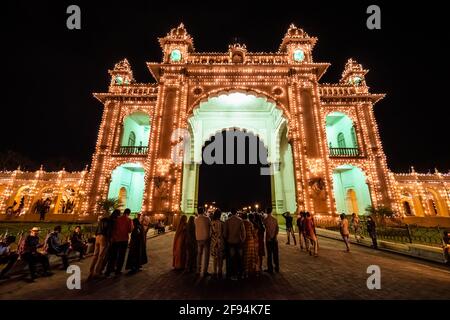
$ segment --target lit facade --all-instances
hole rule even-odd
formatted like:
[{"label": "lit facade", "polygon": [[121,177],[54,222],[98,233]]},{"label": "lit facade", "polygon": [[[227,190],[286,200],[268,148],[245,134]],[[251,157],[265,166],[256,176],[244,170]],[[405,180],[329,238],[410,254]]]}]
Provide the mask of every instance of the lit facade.
[{"label": "lit facade", "polygon": [[27,220],[34,220],[39,218],[39,204],[44,204],[48,206],[46,213],[47,219],[50,217],[64,215],[70,218],[74,218],[80,215],[81,211],[81,204],[87,200],[87,194],[85,190],[85,185],[88,172],[87,169],[79,172],[68,172],[63,170],[56,172],[46,172],[42,168],[34,172],[21,171],[19,167],[17,170],[0,172],[0,215],[0,220],[17,217]]},{"label": "lit facade", "polygon": [[[367,206],[387,206],[405,215],[428,216],[449,216],[450,200],[449,175],[438,173],[433,175],[409,174],[394,174],[388,169],[373,110],[374,106],[384,95],[370,92],[365,80],[366,70],[354,60],[349,59],[338,83],[326,84],[319,82],[330,64],[314,61],[313,51],[317,38],[311,37],[301,29],[291,25],[276,53],[253,53],[241,44],[231,44],[226,52],[200,53],[195,51],[192,38],[182,24],[158,40],[162,50],[162,61],[146,63],[156,83],[135,83],[130,65],[126,59],[118,63],[110,71],[111,81],[107,92],[93,94],[105,106],[89,174],[78,174],[79,186],[77,213],[94,216],[100,213],[99,200],[118,197],[120,202],[136,211],[163,214],[181,212],[192,213],[197,208],[199,167],[202,147],[211,136],[222,130],[239,129],[257,135],[266,147],[271,168],[272,203],[276,212],[307,210],[316,214],[333,215],[342,212],[364,214]],[[9,173],[9,177],[2,184],[2,213],[22,184],[16,182],[14,173]],[[55,175],[55,185],[62,190],[62,184]]]}]

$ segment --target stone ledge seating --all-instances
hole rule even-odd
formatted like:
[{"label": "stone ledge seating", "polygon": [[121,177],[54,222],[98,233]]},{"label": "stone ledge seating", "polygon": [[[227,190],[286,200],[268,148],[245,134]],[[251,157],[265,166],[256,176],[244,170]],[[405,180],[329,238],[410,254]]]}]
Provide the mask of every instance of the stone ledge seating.
[{"label": "stone ledge seating", "polygon": [[[12,275],[12,276],[20,274],[28,275],[28,265],[23,259],[19,259],[8,273],[8,275]],[[58,266],[62,265],[62,261],[60,256],[52,255],[54,254],[49,254],[49,261],[51,269]],[[94,243],[88,243],[87,252],[86,250],[85,258],[89,257],[93,255],[94,247]],[[155,237],[161,234],[155,229],[151,227],[147,235],[147,239]],[[78,252],[72,251],[68,255],[69,261],[77,260],[79,256]],[[169,226],[165,226],[165,233],[169,232],[170,230]],[[0,269],[4,269],[2,268],[6,265],[0,265]],[[37,266],[40,268],[40,265]]]}]

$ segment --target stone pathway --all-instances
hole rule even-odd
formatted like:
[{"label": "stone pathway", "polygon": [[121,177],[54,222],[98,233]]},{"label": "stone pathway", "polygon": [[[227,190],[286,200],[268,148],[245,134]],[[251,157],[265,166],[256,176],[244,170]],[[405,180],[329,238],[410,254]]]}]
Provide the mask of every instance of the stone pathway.
[{"label": "stone pathway", "polygon": [[[450,269],[445,266],[391,253],[378,251],[354,245],[351,253],[344,252],[344,244],[337,240],[320,238],[319,257],[313,258],[292,245],[285,245],[285,237],[281,236],[279,241],[281,272],[272,276],[265,274],[258,278],[238,281],[215,280],[209,277],[200,280],[193,274],[184,274],[171,270],[173,232],[148,240],[149,263],[142,272],[132,276],[127,275],[86,283],[90,258],[80,263],[83,281],[81,290],[68,290],[66,286],[67,273],[55,270],[55,275],[49,278],[40,278],[34,283],[27,283],[23,281],[11,281],[0,283],[0,299],[164,299],[271,299],[450,299]],[[378,265],[381,269],[381,290],[369,290],[365,284],[369,275],[366,271],[369,265]]]}]

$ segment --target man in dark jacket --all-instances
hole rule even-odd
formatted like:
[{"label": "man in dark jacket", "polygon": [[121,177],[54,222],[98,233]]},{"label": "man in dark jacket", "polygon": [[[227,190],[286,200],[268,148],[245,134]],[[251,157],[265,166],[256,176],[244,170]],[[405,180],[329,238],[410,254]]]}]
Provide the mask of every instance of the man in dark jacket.
[{"label": "man in dark jacket", "polygon": [[300,250],[303,250],[306,246],[306,242],[304,236],[303,238],[304,230],[304,220],[303,213],[301,210],[298,215],[298,217],[296,221],[298,232],[300,248]]},{"label": "man in dark jacket", "polygon": [[30,234],[26,238],[24,244],[23,254],[23,258],[28,262],[31,276],[31,281],[37,278],[36,271],[36,264],[38,263],[42,264],[44,271],[44,276],[48,276],[52,274],[49,270],[50,268],[48,257],[42,253],[38,252],[38,248],[41,248],[43,245],[39,243],[39,234],[40,228],[34,227],[30,230]]},{"label": "man in dark jacket", "polygon": [[293,218],[290,214],[290,212],[286,212],[281,215],[285,218],[286,231],[287,233],[287,243],[285,244],[289,245],[290,243],[290,236],[292,235],[294,243],[295,246],[296,244],[296,240],[293,225]]},{"label": "man in dark jacket", "polygon": [[62,243],[60,238],[59,237],[60,234],[62,229],[61,226],[56,226],[53,231],[49,236],[47,239],[47,253],[55,255],[61,257],[63,266],[62,265],[62,269],[66,270],[69,266],[68,261],[68,252],[70,245],[69,243]]},{"label": "man in dark jacket", "polygon": [[78,252],[79,252],[79,260],[80,262],[83,258],[87,247],[85,241],[83,240],[83,236],[81,230],[81,226],[76,226],[75,229],[70,238],[70,244],[71,250]]},{"label": "man in dark jacket", "polygon": [[245,228],[243,221],[237,214],[236,209],[231,209],[231,217],[225,222],[224,227],[223,236],[227,246],[228,250],[227,275],[226,273],[227,278],[231,278],[232,280],[236,280],[242,276],[243,270],[243,245],[247,236]]}]

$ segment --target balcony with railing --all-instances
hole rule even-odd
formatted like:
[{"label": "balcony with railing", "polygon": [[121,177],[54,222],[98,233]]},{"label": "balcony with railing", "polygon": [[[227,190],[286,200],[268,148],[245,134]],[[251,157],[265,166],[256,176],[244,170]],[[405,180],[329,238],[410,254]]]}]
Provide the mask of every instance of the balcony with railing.
[{"label": "balcony with railing", "polygon": [[361,155],[359,148],[335,148],[331,147],[330,149],[329,147],[329,156],[332,157],[360,157]]},{"label": "balcony with railing", "polygon": [[118,150],[118,154],[121,155],[147,155],[148,153],[148,146],[120,146]]}]

